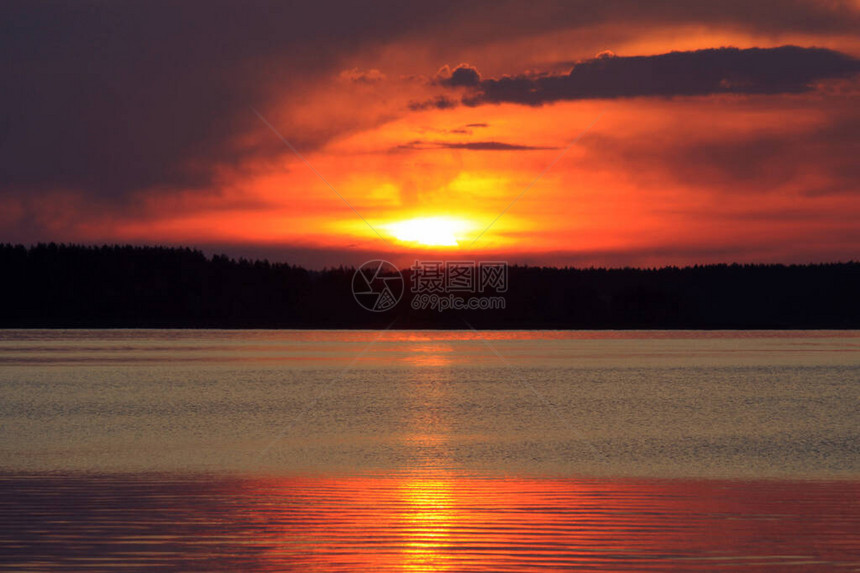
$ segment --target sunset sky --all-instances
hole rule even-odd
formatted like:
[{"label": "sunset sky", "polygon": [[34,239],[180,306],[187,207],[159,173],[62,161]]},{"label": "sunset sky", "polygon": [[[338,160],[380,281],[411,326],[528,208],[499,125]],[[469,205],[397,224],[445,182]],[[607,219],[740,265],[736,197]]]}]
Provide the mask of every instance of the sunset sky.
[{"label": "sunset sky", "polygon": [[689,2],[682,1],[382,2],[188,2],[4,2],[0,8],[0,79],[0,242],[44,242],[170,244],[320,267],[384,258],[406,265],[414,258],[502,258],[514,262],[563,265],[644,266],[722,262],[826,262],[860,258],[860,2],[819,1]]}]

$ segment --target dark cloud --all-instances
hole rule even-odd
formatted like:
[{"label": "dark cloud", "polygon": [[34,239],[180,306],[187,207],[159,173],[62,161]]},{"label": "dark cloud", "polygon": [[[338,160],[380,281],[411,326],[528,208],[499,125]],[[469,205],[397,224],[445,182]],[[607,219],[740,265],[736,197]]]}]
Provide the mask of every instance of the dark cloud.
[{"label": "dark cloud", "polygon": [[489,127],[489,124],[485,123],[472,123],[464,125],[467,128],[484,128]]},{"label": "dark cloud", "polygon": [[481,82],[481,77],[476,68],[467,64],[461,64],[451,72],[450,76],[438,80],[438,84],[454,87],[471,87],[476,86]]},{"label": "dark cloud", "polygon": [[860,72],[860,60],[845,54],[826,49],[785,46],[776,48],[720,48],[646,56],[620,57],[607,54],[576,64],[569,73],[561,75],[524,75],[485,79],[472,85],[472,93],[463,98],[463,103],[472,106],[485,104],[514,103],[535,106],[562,100],[603,99],[643,96],[687,96],[717,94],[771,94],[798,93],[811,90],[818,81],[847,77]]},{"label": "dark cloud", "polygon": [[504,151],[521,150],[525,151],[534,150],[538,150],[557,149],[553,147],[534,146],[521,144],[514,144],[490,141],[466,142],[441,142],[417,140],[405,144],[397,146],[397,149],[423,150],[448,149],[459,149],[481,151]]},{"label": "dark cloud", "polygon": [[455,99],[444,96],[437,96],[437,97],[422,101],[413,101],[408,104],[409,109],[413,111],[420,111],[430,109],[450,109],[458,106],[459,102]]},{"label": "dark cloud", "polygon": [[[268,115],[310,89],[314,82],[331,81],[343,67],[341,61],[359,45],[366,47],[448,21],[451,6],[408,5],[394,0],[382,0],[363,7],[347,1],[289,2],[207,0],[102,2],[95,0],[36,2],[11,0],[0,4],[0,51],[4,59],[0,77],[0,193],[38,193],[50,189],[77,189],[108,200],[124,199],[140,189],[207,188],[214,183],[217,165],[242,165],[248,158],[263,159],[284,153],[283,145],[275,138],[262,145],[244,144],[249,133],[266,129],[249,109],[253,105]],[[289,135],[292,143],[303,150],[314,149],[345,128],[341,125]],[[362,82],[379,76],[369,71],[355,78]]]}]

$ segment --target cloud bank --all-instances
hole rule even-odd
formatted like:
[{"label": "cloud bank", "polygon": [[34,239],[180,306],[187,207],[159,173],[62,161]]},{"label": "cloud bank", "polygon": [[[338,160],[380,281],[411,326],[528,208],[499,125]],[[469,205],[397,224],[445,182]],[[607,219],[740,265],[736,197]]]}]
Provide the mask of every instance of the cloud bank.
[{"label": "cloud bank", "polygon": [[[849,77],[860,72],[860,60],[830,49],[783,46],[774,48],[719,48],[645,56],[622,57],[606,54],[575,64],[568,74],[520,75],[482,79],[477,69],[468,65],[460,65],[446,78],[437,83],[450,88],[463,88],[468,91],[462,98],[462,103],[469,106],[508,103],[536,106],[563,100],[608,99],[638,97],[696,96],[718,94],[779,94],[807,92],[815,88],[817,82]],[[434,107],[445,109],[453,107],[451,99],[442,96],[432,101],[445,103]]]}]

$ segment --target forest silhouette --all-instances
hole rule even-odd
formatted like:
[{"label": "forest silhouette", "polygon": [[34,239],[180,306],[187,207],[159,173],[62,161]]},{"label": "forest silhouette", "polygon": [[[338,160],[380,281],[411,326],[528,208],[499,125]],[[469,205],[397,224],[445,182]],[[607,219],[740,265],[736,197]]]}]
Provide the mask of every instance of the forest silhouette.
[{"label": "forest silhouette", "polygon": [[352,296],[353,267],[340,267],[316,271],[289,264],[206,255],[197,249],[168,247],[59,245],[51,243],[32,246],[0,245],[2,307],[0,327],[81,328],[450,328],[509,329],[850,329],[860,327],[860,262],[799,265],[727,264],[648,269],[628,268],[567,268],[510,266],[504,310],[414,310],[410,304],[410,269],[404,269],[406,296],[391,311],[376,313],[361,308]]}]

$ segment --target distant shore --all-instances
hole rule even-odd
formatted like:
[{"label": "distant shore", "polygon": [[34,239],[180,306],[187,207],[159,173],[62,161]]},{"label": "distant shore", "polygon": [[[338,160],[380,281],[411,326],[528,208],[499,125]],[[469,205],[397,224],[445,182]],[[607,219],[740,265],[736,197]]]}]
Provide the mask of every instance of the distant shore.
[{"label": "distant shore", "polygon": [[569,268],[510,266],[504,291],[496,296],[504,300],[504,308],[464,310],[416,308],[409,285],[414,283],[411,269],[401,269],[404,286],[397,303],[379,313],[361,307],[354,294],[354,267],[312,271],[293,265],[206,255],[190,248],[113,246],[93,247],[49,244],[30,247],[8,245],[0,246],[1,291],[0,328],[173,328],[418,329],[581,330],[860,329],[860,263],[850,262],[801,265],[744,265],[732,264],[646,269]]}]

